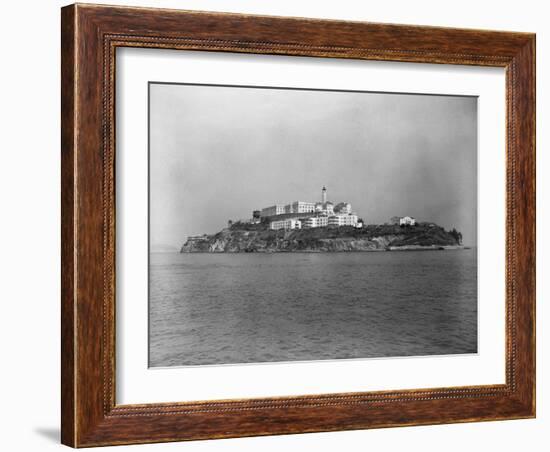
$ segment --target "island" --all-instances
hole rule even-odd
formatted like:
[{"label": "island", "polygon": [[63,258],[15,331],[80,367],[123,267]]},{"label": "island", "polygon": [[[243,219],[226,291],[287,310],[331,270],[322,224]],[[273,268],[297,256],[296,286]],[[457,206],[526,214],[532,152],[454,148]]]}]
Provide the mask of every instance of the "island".
[{"label": "island", "polygon": [[227,227],[216,233],[189,237],[180,249],[180,253],[228,253],[321,252],[384,251],[437,250],[459,249],[464,248],[462,244],[462,234],[455,229],[448,231],[433,222],[418,222],[415,218],[408,216],[393,216],[387,224],[366,224],[352,209],[349,203],[341,202],[336,205],[327,200],[327,189],[323,187],[320,202],[313,203],[300,201],[295,201],[286,205],[276,205],[253,211],[252,218],[244,220],[228,221]]}]

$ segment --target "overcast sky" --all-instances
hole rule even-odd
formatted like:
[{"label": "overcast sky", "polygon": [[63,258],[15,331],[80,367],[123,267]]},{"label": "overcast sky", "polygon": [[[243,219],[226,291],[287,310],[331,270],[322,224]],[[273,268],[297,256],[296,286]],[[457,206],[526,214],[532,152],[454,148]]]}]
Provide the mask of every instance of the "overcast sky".
[{"label": "overcast sky", "polygon": [[320,200],[322,186],[326,185],[329,200],[334,202],[347,201],[367,224],[384,223],[393,215],[408,215],[461,231],[466,245],[476,245],[477,151],[477,99],[473,97],[367,93],[156,84],[150,84],[150,241],[153,249],[161,245],[179,247],[189,235],[216,232],[226,226],[228,219],[250,218],[252,210],[280,203]]}]

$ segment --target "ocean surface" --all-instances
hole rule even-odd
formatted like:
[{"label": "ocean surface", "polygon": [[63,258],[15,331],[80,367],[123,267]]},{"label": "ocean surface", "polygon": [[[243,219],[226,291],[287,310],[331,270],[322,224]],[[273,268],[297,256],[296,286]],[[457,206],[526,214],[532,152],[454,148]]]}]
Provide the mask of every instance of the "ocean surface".
[{"label": "ocean surface", "polygon": [[465,250],[331,253],[207,254],[152,253],[150,257],[149,294],[149,363],[150,367],[291,361],[477,353],[477,272],[476,249]]}]

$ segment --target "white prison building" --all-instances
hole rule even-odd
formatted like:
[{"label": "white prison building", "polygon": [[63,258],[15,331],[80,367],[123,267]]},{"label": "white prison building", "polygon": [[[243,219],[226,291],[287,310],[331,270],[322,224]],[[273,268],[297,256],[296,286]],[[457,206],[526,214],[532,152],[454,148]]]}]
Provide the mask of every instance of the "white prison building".
[{"label": "white prison building", "polygon": [[272,206],[261,209],[260,216],[261,217],[266,217],[283,214],[285,213],[285,207],[282,205],[276,205]]},{"label": "white prison building", "polygon": [[[288,218],[279,220],[273,218],[270,226],[271,229],[279,229],[284,228],[293,230],[296,226],[289,227],[287,221],[289,216],[294,217],[294,221],[308,216],[303,214],[313,214],[312,216],[303,221],[303,227],[321,227],[328,226],[329,222],[328,218],[335,216],[339,218],[333,219],[331,224],[336,226],[343,225],[357,225],[357,218],[352,211],[351,204],[346,202],[340,202],[336,206],[331,202],[327,200],[327,189],[323,186],[321,193],[321,202],[315,202],[295,201],[285,205],[279,204],[263,208],[259,213],[259,218],[274,217],[279,215],[283,215]],[[276,225],[272,228],[271,225]]]},{"label": "white prison building", "polygon": [[303,226],[305,228],[309,228],[324,227],[328,226],[328,217],[326,216],[319,216],[317,217],[310,217],[305,220],[304,219]]},{"label": "white prison building", "polygon": [[324,202],[326,203],[317,202],[319,203],[315,203],[315,212],[327,215],[331,215],[334,214],[334,207],[333,203],[329,202]]},{"label": "white prison building", "polygon": [[295,201],[285,206],[285,213],[305,213],[314,212],[315,210],[315,203],[300,201]]},{"label": "white prison building", "polygon": [[289,219],[273,221],[270,224],[270,229],[272,230],[287,229],[300,229],[302,225],[300,220],[299,220],[291,218]]},{"label": "white prison building", "polygon": [[344,214],[342,215],[333,215],[328,218],[328,226],[351,226],[355,227],[357,225],[358,219],[357,215]]}]

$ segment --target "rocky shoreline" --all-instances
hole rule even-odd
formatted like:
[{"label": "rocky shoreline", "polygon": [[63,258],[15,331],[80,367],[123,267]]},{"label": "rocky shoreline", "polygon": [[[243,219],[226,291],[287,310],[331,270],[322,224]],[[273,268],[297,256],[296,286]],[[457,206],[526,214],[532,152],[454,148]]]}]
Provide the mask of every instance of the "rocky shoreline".
[{"label": "rocky shoreline", "polygon": [[460,242],[460,235],[455,231],[445,231],[442,227],[432,224],[421,224],[409,227],[401,227],[393,225],[370,225],[361,229],[350,227],[305,229],[288,231],[267,229],[261,225],[252,226],[236,224],[215,234],[189,238],[181,248],[180,253],[243,253],[306,252],[358,252],[391,251],[448,250],[464,248]]}]

